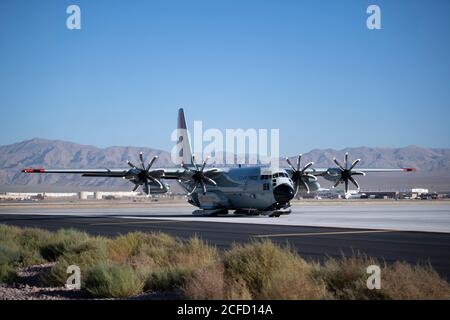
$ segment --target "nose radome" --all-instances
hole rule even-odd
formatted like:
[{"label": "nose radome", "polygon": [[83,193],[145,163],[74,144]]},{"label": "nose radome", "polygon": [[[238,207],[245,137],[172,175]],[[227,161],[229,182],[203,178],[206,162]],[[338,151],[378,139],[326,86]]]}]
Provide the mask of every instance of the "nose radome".
[{"label": "nose radome", "polygon": [[286,203],[293,199],[295,195],[294,193],[294,189],[290,186],[287,184],[282,184],[276,187],[275,187],[273,191],[275,199],[278,203]]}]

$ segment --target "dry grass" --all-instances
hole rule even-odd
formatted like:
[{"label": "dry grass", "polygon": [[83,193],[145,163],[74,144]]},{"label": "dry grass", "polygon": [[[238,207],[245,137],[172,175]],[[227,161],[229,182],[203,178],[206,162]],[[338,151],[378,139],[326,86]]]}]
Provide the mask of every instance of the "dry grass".
[{"label": "dry grass", "polygon": [[367,281],[368,275],[366,272],[368,266],[375,265],[379,265],[379,262],[360,253],[354,253],[353,255],[348,257],[343,255],[340,259],[329,258],[325,261],[324,265],[316,269],[313,274],[316,279],[323,282],[326,286],[331,298],[336,299],[354,300],[357,299],[382,299],[383,297],[382,293],[378,290],[369,290],[367,287]]},{"label": "dry grass", "polygon": [[195,300],[224,300],[228,299],[233,300],[251,300],[252,298],[251,294],[245,283],[242,279],[238,280],[226,280],[224,274],[224,268],[222,263],[218,263],[201,269],[190,275],[186,280],[182,290],[186,299]]},{"label": "dry grass", "polygon": [[[126,297],[138,294],[144,290],[161,291],[181,289],[187,299],[231,299],[235,300],[254,299],[450,299],[450,285],[428,265],[411,265],[404,263],[386,264],[361,254],[335,259],[329,258],[322,264],[306,261],[288,247],[281,247],[267,240],[234,246],[220,255],[215,248],[195,236],[185,241],[160,233],[131,233],[112,239],[96,237],[74,230],[65,230],[50,232],[37,229],[21,228],[0,225],[0,282],[10,282],[15,280],[17,267],[52,261],[57,262],[42,278],[46,285],[64,285],[68,276],[66,272],[68,265],[78,265],[82,273],[82,289],[90,295],[97,297]],[[371,265],[378,265],[381,269],[381,290],[368,290],[366,283],[368,275],[365,270]]]},{"label": "dry grass", "polygon": [[224,255],[224,262],[225,274],[227,281],[239,284],[244,283],[254,299],[318,299],[325,298],[327,294],[324,284],[319,280],[312,277],[313,272],[317,266],[302,259],[295,252],[289,248],[281,248],[270,241],[266,240],[241,246],[239,245],[234,247]]},{"label": "dry grass", "polygon": [[382,276],[381,291],[383,292],[386,299],[405,300],[424,300],[422,299],[446,300],[450,299],[450,284],[439,276],[430,265],[418,266],[414,266],[404,263],[397,262],[390,266],[385,266],[382,272]]}]

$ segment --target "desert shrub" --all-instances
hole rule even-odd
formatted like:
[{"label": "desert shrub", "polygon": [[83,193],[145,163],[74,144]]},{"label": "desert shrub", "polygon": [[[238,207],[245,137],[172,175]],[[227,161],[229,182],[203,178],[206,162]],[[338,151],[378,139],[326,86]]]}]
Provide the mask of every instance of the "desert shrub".
[{"label": "desert shrub", "polygon": [[319,279],[313,278],[313,272],[316,265],[308,263],[302,259],[294,252],[288,248],[282,248],[269,241],[263,241],[241,246],[241,245],[236,246],[226,253],[224,257],[225,276],[228,283],[233,282],[242,286],[243,281],[254,299],[317,299],[326,296],[326,289],[324,283]]},{"label": "desert shrub", "polygon": [[33,228],[21,228],[4,225],[0,225],[0,245],[12,248],[20,253],[20,257],[14,262],[16,266],[28,266],[36,264],[44,263],[45,259],[40,255],[39,248],[47,242],[50,237],[51,233],[47,231]]},{"label": "desert shrub", "polygon": [[15,250],[10,247],[0,244],[0,283],[9,283],[17,281],[18,279],[14,266],[20,258],[20,254],[17,248]]},{"label": "desert shrub", "polygon": [[20,252],[18,248],[14,246],[8,246],[1,244],[0,245],[0,265],[11,265],[11,266],[16,264],[16,262],[20,260]]},{"label": "desert shrub", "polygon": [[221,300],[225,299],[225,286],[223,264],[217,264],[198,270],[187,277],[182,287],[182,291],[186,299],[197,300]]},{"label": "desert shrub", "polygon": [[225,281],[223,263],[217,263],[204,268],[203,268],[189,275],[188,275],[182,288],[182,291],[186,299],[199,300],[223,300],[227,299],[236,300],[248,300],[252,299],[251,295],[244,281],[240,280],[231,280]]},{"label": "desert shrub", "polygon": [[369,275],[366,272],[368,266],[375,265],[380,265],[380,263],[376,260],[359,253],[354,253],[350,256],[343,255],[338,259],[332,258],[328,258],[322,267],[315,270],[314,273],[314,277],[319,281],[323,281],[331,295],[335,299],[349,299],[353,300],[372,299],[383,299],[384,297],[383,293],[379,290],[369,290],[367,287],[367,279]]},{"label": "desert shrub", "polygon": [[160,233],[152,233],[132,232],[118,237],[109,243],[109,255],[112,261],[121,262],[119,263],[127,262],[134,263],[143,260],[147,263],[152,263],[159,265],[166,263],[170,258],[173,252],[180,248],[180,243],[174,238],[166,234]]},{"label": "desert shrub", "polygon": [[439,300],[444,299],[450,299],[450,284],[439,276],[433,268],[429,265],[418,265],[414,266],[406,263],[397,262],[392,265],[386,266],[382,269],[381,278],[381,290],[385,298],[398,300],[435,299]]},{"label": "desert shrub", "polygon": [[129,297],[141,293],[143,284],[141,280],[134,269],[127,265],[111,264],[102,263],[96,265],[89,269],[83,282],[82,290],[92,297],[105,298],[116,298]]},{"label": "desert shrub", "polygon": [[12,283],[18,281],[18,277],[14,267],[11,266],[6,264],[0,264],[0,283]]},{"label": "desert shrub", "polygon": [[209,245],[204,241],[195,236],[189,239],[183,246],[181,251],[174,257],[174,262],[178,264],[182,264],[191,270],[195,270],[209,266],[216,263],[219,259],[219,255],[216,248]]},{"label": "desert shrub", "polygon": [[109,240],[99,237],[92,238],[88,241],[81,243],[69,250],[58,258],[55,265],[41,276],[41,280],[43,284],[51,286],[60,286],[65,284],[68,277],[67,271],[67,267],[71,265],[76,265],[80,268],[82,280],[87,271],[93,266],[99,263],[108,261],[108,254],[107,245]]},{"label": "desert shrub", "polygon": [[46,260],[51,261],[56,261],[59,257],[63,255],[76,254],[87,250],[85,247],[89,246],[91,241],[92,241],[92,237],[88,236],[85,232],[78,231],[73,229],[62,229],[53,234],[47,242],[39,248],[41,254]]},{"label": "desert shrub", "polygon": [[150,290],[155,291],[165,291],[172,290],[180,288],[184,285],[186,278],[193,272],[186,268],[175,266],[175,267],[160,269],[154,271],[149,274],[145,282],[144,290],[146,291]]}]

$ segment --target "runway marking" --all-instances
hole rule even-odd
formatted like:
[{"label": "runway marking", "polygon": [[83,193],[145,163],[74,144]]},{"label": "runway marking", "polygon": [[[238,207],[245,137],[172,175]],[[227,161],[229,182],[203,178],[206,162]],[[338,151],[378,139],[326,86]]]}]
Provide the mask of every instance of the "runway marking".
[{"label": "runway marking", "polygon": [[124,222],[111,222],[99,223],[89,224],[92,226],[111,225],[121,225],[140,224],[151,224],[168,223],[172,223],[183,222],[185,221],[175,220],[167,220],[163,221],[142,221]]},{"label": "runway marking", "polygon": [[382,233],[397,232],[397,230],[369,230],[365,231],[349,231],[327,232],[320,232],[300,233],[296,233],[276,234],[256,235],[252,236],[258,238],[273,237],[282,237],[301,236],[305,236],[326,235],[331,235],[352,234],[363,234],[378,233]]}]

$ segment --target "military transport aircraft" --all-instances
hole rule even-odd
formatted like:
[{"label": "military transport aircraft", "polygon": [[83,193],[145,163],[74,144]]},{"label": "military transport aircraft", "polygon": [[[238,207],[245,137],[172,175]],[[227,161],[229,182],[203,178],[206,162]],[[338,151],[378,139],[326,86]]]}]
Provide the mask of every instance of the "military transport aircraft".
[{"label": "military transport aircraft", "polygon": [[363,176],[367,173],[416,171],[412,168],[394,169],[364,169],[354,170],[360,161],[360,158],[350,163],[348,157],[348,152],[345,156],[343,166],[335,157],[333,160],[337,167],[320,169],[312,167],[313,161],[302,166],[301,161],[302,156],[300,154],[295,165],[287,158],[288,168],[284,169],[260,166],[249,167],[207,168],[208,158],[199,165],[192,153],[183,108],[178,111],[178,121],[177,134],[178,138],[177,149],[181,162],[180,167],[151,169],[158,157],[154,156],[146,166],[141,152],[139,167],[128,160],[129,169],[48,169],[26,168],[21,171],[25,173],[47,173],[80,174],[84,177],[113,177],[127,179],[135,185],[133,191],[137,190],[141,186],[146,195],[166,193],[169,187],[162,179],[177,180],[186,191],[189,203],[199,208],[193,214],[209,215],[226,214],[229,210],[233,210],[237,213],[252,215],[264,214],[274,217],[290,213],[290,202],[298,192],[314,192],[320,189],[318,176],[334,183],[334,188],[343,183],[346,196],[351,194],[349,188],[349,183],[353,184],[359,191],[360,187],[354,176]]}]

